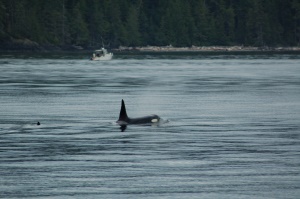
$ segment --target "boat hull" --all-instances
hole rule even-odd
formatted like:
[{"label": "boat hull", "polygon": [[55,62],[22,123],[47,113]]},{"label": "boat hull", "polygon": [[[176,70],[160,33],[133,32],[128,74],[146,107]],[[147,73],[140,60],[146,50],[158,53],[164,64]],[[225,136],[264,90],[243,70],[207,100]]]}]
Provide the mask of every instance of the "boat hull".
[{"label": "boat hull", "polygon": [[105,56],[96,57],[92,57],[91,60],[94,61],[104,61],[111,60],[113,56],[113,53],[109,53],[107,54],[103,55]]}]

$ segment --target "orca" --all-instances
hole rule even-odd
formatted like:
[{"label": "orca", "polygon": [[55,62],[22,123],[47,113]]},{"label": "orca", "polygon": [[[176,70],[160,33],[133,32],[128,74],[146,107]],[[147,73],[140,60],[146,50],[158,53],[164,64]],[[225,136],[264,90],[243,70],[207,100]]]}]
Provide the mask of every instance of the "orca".
[{"label": "orca", "polygon": [[126,110],[125,104],[123,99],[122,98],[121,108],[119,118],[116,122],[117,123],[122,127],[125,129],[126,129],[126,126],[132,124],[157,124],[160,122],[161,118],[157,115],[152,115],[136,118],[132,118],[128,117]]}]

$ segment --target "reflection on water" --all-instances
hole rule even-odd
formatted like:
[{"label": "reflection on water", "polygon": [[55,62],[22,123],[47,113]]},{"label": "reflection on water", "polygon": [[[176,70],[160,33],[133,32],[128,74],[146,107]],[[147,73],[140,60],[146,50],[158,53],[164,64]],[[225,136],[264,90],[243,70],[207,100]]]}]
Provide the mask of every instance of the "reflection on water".
[{"label": "reflection on water", "polygon": [[[297,198],[300,194],[299,173],[300,133],[300,56],[296,54],[264,55],[215,54],[117,55],[110,62],[91,62],[84,56],[60,55],[51,56],[39,55],[21,55],[1,56],[0,63],[0,198],[96,198],[230,198]],[[128,114],[137,117],[152,114],[159,115],[168,122],[155,126],[129,125],[124,129],[115,123],[119,115],[121,98],[125,100]]]}]

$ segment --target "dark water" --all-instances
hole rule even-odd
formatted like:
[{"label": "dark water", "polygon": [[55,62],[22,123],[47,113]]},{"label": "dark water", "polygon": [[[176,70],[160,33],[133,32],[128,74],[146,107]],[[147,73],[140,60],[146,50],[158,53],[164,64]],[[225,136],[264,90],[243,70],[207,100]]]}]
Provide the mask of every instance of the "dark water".
[{"label": "dark water", "polygon": [[[0,63],[0,198],[206,198],[299,198],[300,194],[300,55],[274,55],[145,55],[115,56],[114,60],[106,62],[92,62],[82,57],[60,55],[55,57],[1,55]],[[121,132],[115,122],[118,118],[122,98],[126,101],[128,115],[133,117],[151,114],[157,114],[170,122],[157,126],[128,126],[125,132]],[[38,120],[42,125],[36,126]]]}]

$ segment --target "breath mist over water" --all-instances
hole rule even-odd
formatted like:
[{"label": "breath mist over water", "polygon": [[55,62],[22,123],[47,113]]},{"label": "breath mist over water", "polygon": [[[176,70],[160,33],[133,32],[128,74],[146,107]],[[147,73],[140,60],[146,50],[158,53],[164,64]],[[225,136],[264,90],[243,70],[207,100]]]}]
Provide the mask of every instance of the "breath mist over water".
[{"label": "breath mist over water", "polygon": [[[79,59],[74,56],[59,57],[27,56],[23,57],[7,56],[0,56],[0,198],[176,198],[299,198],[300,191],[300,55],[192,55],[147,55],[115,56],[114,60],[106,62],[92,62],[87,59]],[[121,99],[125,99],[128,116],[135,117],[156,114],[170,122],[157,126],[147,126],[131,125],[123,133],[115,122],[118,118],[121,104]],[[35,125],[39,121],[41,125]]]}]

